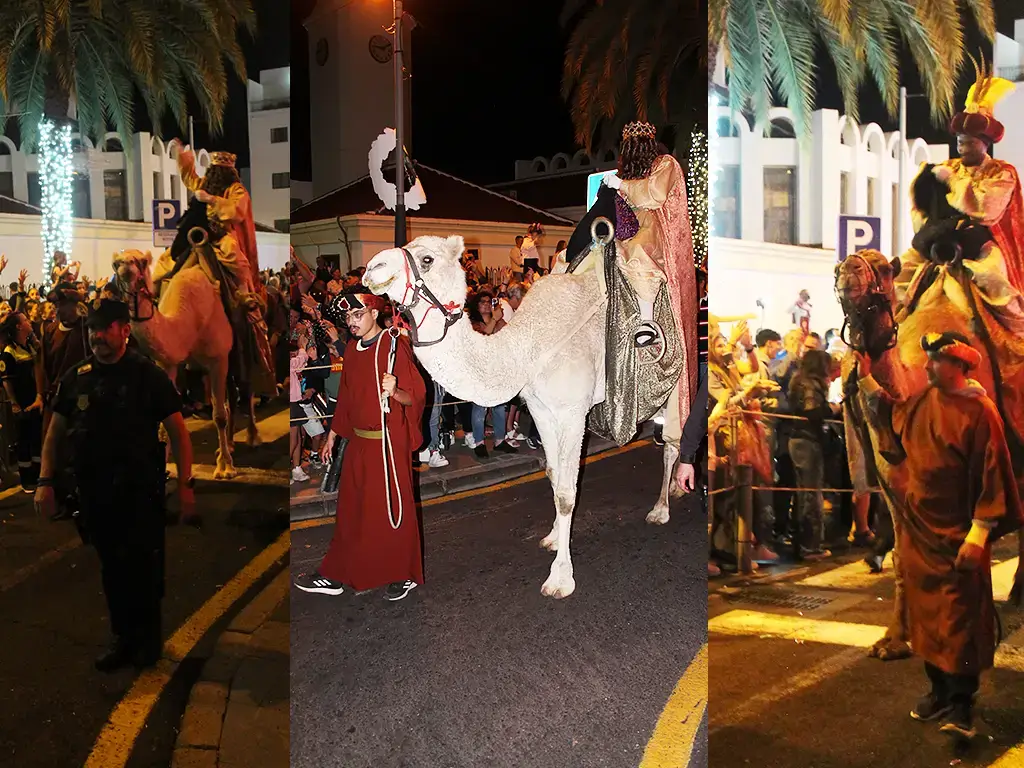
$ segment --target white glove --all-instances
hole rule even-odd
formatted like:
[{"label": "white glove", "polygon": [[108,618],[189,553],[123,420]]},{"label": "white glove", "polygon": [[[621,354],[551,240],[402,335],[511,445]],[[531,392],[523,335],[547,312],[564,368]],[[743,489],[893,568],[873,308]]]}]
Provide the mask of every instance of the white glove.
[{"label": "white glove", "polygon": [[618,177],[614,171],[608,171],[603,178],[603,183],[610,188],[617,190],[621,188],[622,182],[621,178]]},{"label": "white glove", "polygon": [[513,316],[514,312],[509,303],[506,299],[500,299],[499,304],[502,310],[503,315],[503,319],[506,323],[510,322]]}]

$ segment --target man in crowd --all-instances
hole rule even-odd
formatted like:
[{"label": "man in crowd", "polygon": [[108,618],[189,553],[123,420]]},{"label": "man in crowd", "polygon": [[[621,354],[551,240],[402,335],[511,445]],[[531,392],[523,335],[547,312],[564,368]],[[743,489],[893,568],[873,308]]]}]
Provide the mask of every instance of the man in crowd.
[{"label": "man in crowd", "polygon": [[972,711],[981,673],[994,665],[996,620],[991,581],[990,546],[994,538],[1022,527],[1022,510],[1003,426],[998,410],[979,384],[969,379],[967,373],[981,363],[981,356],[963,335],[949,332],[929,334],[920,341],[928,356],[927,369],[930,387],[905,402],[895,402],[872,377],[870,357],[856,352],[864,410],[881,429],[890,430],[906,451],[908,519],[899,526],[897,548],[902,565],[911,640],[914,652],[923,658],[932,689],[911,712],[911,717],[925,722],[942,718],[942,731],[964,739],[974,736]]},{"label": "man in crowd", "polygon": [[181,399],[169,377],[153,362],[127,348],[131,328],[127,303],[98,298],[89,305],[88,323],[91,358],[63,376],[52,404],[52,418],[44,443],[41,472],[35,499],[38,511],[53,514],[56,504],[54,482],[62,446],[70,447],[80,503],[80,528],[84,539],[95,546],[102,566],[102,583],[107,600],[114,640],[112,648],[95,662],[98,670],[108,672],[133,664],[139,668],[155,665],[162,651],[161,602],[164,592],[165,514],[164,510],[165,452],[158,435],[161,423],[167,431],[177,468],[181,519],[184,523],[195,519],[190,436],[181,413]]},{"label": "man in crowd", "polygon": [[517,236],[515,239],[515,246],[510,249],[509,256],[510,266],[512,273],[513,280],[522,280],[524,272],[524,257],[522,251],[524,240],[524,236]]},{"label": "man in crowd", "polygon": [[[385,300],[354,287],[336,298],[330,314],[344,313],[352,339],[346,347],[336,406],[330,431],[321,452],[324,461],[329,463],[337,439],[343,440],[337,461],[343,461],[337,500],[337,520],[332,543],[317,572],[301,575],[294,584],[303,591],[332,595],[341,595],[346,585],[359,592],[386,585],[385,599],[399,601],[423,582],[422,550],[413,489],[411,454],[423,443],[421,423],[426,396],[424,381],[415,364],[410,342],[403,336],[394,337],[382,330],[379,318],[385,307]],[[388,373],[389,356],[393,343],[396,347],[393,373]],[[389,461],[383,461],[381,441],[386,441]],[[382,395],[391,412],[382,414]]]}]

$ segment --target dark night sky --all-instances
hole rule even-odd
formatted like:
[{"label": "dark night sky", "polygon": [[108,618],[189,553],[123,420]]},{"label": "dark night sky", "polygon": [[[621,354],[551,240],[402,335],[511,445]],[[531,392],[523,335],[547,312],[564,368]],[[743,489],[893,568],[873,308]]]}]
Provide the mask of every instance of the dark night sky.
[{"label": "dark night sky", "polygon": [[[568,36],[559,23],[562,0],[519,0],[515,2],[483,2],[476,0],[407,0],[406,9],[420,23],[413,33],[413,157],[429,165],[480,184],[512,179],[515,160],[573,150],[575,145],[569,110],[560,93],[562,62]],[[313,0],[293,0],[292,133],[297,138],[309,133],[308,44],[302,22],[305,12],[315,4]],[[311,179],[311,164],[308,142],[292,142],[292,176],[297,179]],[[455,120],[437,118],[439,110],[446,114],[453,106],[461,110]]]},{"label": "dark night sky", "polygon": [[[925,99],[908,98],[907,106],[908,124],[908,135],[913,138],[922,137],[929,143],[937,144],[948,143],[951,148],[951,157],[956,155],[955,140],[949,136],[945,125],[937,126],[931,121],[929,108]],[[877,122],[885,132],[898,129],[898,116],[890,118],[874,85],[869,84],[862,88],[860,95],[860,117],[863,124]],[[830,64],[819,72],[817,107],[843,110],[841,94],[835,82],[834,71]],[[995,0],[997,27],[1002,34],[1012,38],[1015,18],[1024,18],[1024,0]],[[984,52],[986,60],[991,61],[992,47],[974,25],[973,21],[969,21],[965,36],[965,49],[978,59],[979,49]],[[965,60],[965,68],[961,73],[954,104],[956,111],[962,108],[968,90],[974,81],[974,70],[969,60]],[[923,92],[919,75],[911,57],[904,56],[904,75],[903,82],[910,95]],[[993,152],[998,156],[998,144]]]}]

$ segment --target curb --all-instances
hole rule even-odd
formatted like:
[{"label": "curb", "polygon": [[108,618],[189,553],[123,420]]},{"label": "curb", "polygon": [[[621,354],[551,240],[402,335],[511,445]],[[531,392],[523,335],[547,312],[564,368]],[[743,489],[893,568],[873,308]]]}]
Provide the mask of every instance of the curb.
[{"label": "curb", "polygon": [[290,569],[286,567],[242,609],[217,641],[214,653],[204,664],[199,677],[192,689],[181,722],[170,768],[230,768],[253,765],[251,752],[258,752],[260,766],[288,766],[288,701],[285,697],[283,710],[263,706],[259,696],[253,696],[249,684],[266,675],[259,667],[278,666],[282,661],[274,656],[283,654],[285,693],[288,685],[288,623],[272,618],[287,602],[290,586]]},{"label": "curb", "polygon": [[[546,465],[542,449],[528,454],[491,457],[487,462],[474,467],[451,471],[432,478],[425,478],[420,482],[418,501],[423,502],[462,492],[477,490],[513,480],[545,469]],[[291,500],[290,521],[294,523],[335,516],[337,493],[331,493]],[[581,459],[618,448],[615,444],[590,435],[587,449]],[[642,429],[630,443],[649,438],[653,431],[649,429]]]}]

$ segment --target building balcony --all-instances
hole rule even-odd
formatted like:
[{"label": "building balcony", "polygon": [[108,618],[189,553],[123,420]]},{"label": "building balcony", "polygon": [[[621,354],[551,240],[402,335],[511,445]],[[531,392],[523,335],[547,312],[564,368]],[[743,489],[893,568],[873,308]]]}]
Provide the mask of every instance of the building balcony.
[{"label": "building balcony", "polygon": [[250,102],[250,111],[254,113],[259,112],[290,108],[290,97],[284,97],[277,99],[272,99]]},{"label": "building balcony", "polygon": [[1018,66],[1014,67],[1003,67],[998,69],[997,76],[1013,82],[1024,82],[1024,66]]}]

